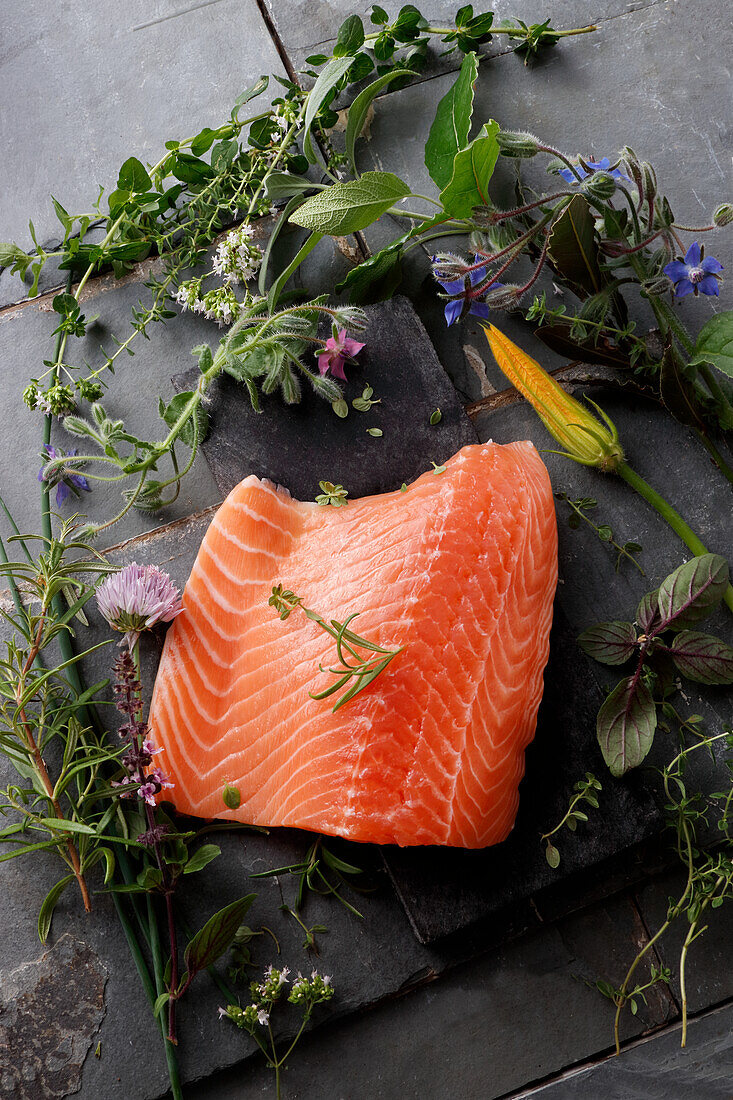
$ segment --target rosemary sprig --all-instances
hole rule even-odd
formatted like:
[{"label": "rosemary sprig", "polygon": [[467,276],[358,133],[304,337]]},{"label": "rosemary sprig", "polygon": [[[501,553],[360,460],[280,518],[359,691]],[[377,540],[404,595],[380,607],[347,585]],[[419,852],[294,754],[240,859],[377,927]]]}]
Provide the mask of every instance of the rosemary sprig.
[{"label": "rosemary sprig", "polygon": [[[391,661],[406,647],[402,646],[392,650],[386,649],[348,629],[349,625],[360,613],[353,613],[342,623],[335,619],[328,622],[317,612],[305,607],[301,598],[279,584],[273,588],[267,605],[274,607],[281,620],[285,621],[295,608],[300,608],[306,616],[335,640],[339,664],[326,668],[319,663],[319,670],[337,676],[337,681],[320,692],[310,694],[314,700],[325,699],[346,688],[333,707],[334,712],[347,703],[371,683],[388,667]],[[362,656],[357,649],[362,649],[377,656]],[[348,661],[345,651],[353,660],[353,664]]]}]

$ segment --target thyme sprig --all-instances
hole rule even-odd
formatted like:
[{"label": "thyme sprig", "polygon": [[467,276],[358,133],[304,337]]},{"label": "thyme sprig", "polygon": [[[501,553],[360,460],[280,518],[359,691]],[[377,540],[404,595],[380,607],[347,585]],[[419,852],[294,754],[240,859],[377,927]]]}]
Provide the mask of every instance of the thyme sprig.
[{"label": "thyme sprig", "polygon": [[601,541],[607,544],[616,551],[615,571],[618,572],[623,558],[629,559],[644,577],[645,573],[634,555],[642,551],[642,545],[635,541],[629,540],[622,545],[615,540],[612,528],[607,524],[595,524],[591,518],[587,515],[587,511],[596,508],[598,503],[596,499],[588,497],[580,498],[573,500],[564,491],[557,491],[554,495],[559,500],[566,502],[571,510],[571,514],[568,518],[568,526],[572,529],[577,529],[581,521],[585,522],[596,534]]},{"label": "thyme sprig", "polygon": [[599,806],[597,792],[602,791],[602,784],[592,773],[586,772],[585,778],[576,782],[573,788],[574,793],[570,800],[567,810],[556,826],[540,836],[540,842],[545,842],[545,854],[548,864],[554,869],[560,865],[560,852],[550,839],[566,826],[571,832],[575,832],[578,822],[588,822],[588,816],[584,811],[578,808],[583,802],[597,810]]},{"label": "thyme sprig", "polygon": [[[319,663],[319,670],[337,676],[336,682],[318,693],[309,693],[315,701],[328,698],[347,687],[331,709],[335,712],[350,701],[386,670],[394,658],[405,649],[405,645],[391,651],[348,630],[349,625],[360,613],[353,613],[342,623],[335,619],[327,621],[319,613],[304,606],[301,598],[278,584],[272,590],[268,605],[274,607],[281,620],[285,621],[295,608],[300,608],[306,616],[335,640],[339,664],[326,668]],[[376,656],[365,656],[359,653],[359,648]],[[345,654],[351,658],[352,664]]]}]

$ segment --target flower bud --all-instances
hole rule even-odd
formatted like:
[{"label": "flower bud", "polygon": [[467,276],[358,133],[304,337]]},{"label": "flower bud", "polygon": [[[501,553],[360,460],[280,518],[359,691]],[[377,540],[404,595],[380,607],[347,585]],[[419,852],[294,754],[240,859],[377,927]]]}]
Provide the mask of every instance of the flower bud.
[{"label": "flower bud", "polygon": [[514,284],[507,284],[494,290],[489,290],[483,299],[486,305],[491,309],[509,310],[517,306],[522,296],[523,292],[519,286]]},{"label": "flower bud", "polygon": [[587,177],[582,186],[584,191],[595,199],[602,200],[610,199],[616,192],[616,182],[612,176],[608,173],[603,171],[595,171]]},{"label": "flower bud", "polygon": [[733,203],[727,202],[720,205],[713,214],[713,224],[718,227],[724,227],[733,222]]},{"label": "flower bud", "polygon": [[670,291],[672,284],[670,278],[666,275],[661,273],[654,277],[644,280],[640,286],[645,297],[656,296],[660,296]]},{"label": "flower bud", "polygon": [[583,465],[592,466],[607,472],[617,470],[624,461],[624,455],[615,426],[601,409],[590,401],[605,423],[598,420],[588,409],[569,394],[535,361],[492,325],[483,327],[492,352],[501,370],[518,391],[531,403],[552,436],[566,449],[563,453]]},{"label": "flower bud", "polygon": [[78,436],[93,436],[94,432],[92,427],[84,418],[77,416],[65,416],[63,423],[64,429],[70,434]]},{"label": "flower bud", "polygon": [[651,165],[644,161],[641,166],[643,178],[643,186],[645,198],[650,205],[657,193],[657,181],[655,172]]},{"label": "flower bud", "polygon": [[519,132],[499,131],[496,135],[496,140],[502,155],[509,158],[531,158],[539,152],[539,140],[533,135],[526,132]]}]

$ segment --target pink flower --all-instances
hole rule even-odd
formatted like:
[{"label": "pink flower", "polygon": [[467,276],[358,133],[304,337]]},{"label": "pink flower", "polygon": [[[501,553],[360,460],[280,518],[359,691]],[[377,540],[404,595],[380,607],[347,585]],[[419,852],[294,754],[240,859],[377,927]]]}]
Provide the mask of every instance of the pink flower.
[{"label": "pink flower", "polygon": [[136,563],[131,563],[106,579],[97,589],[97,602],[100,613],[114,629],[123,633],[124,637],[121,642],[131,648],[135,645],[141,632],[150,628],[159,622],[171,622],[182,610],[180,593],[168,575],[155,566],[141,566]]},{"label": "pink flower", "polygon": [[344,370],[344,359],[352,359],[366,346],[348,337],[345,329],[340,329],[336,337],[332,336],[327,339],[324,350],[318,354],[318,364],[320,375],[324,375],[330,370],[333,376],[346,381]]}]

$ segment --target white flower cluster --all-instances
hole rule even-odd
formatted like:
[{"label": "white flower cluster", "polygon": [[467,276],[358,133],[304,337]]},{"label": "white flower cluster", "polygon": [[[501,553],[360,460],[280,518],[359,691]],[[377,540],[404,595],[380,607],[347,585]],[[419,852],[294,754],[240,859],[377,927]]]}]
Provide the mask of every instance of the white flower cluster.
[{"label": "white flower cluster", "polygon": [[213,263],[214,272],[223,278],[227,284],[247,282],[253,278],[259,268],[262,258],[261,250],[252,241],[254,231],[249,223],[245,222],[236,229],[230,232],[217,248]]},{"label": "white flower cluster", "polygon": [[183,312],[189,309],[196,313],[202,313],[207,319],[214,320],[221,326],[230,324],[237,319],[242,305],[236,297],[230,286],[223,286],[207,292],[201,296],[201,279],[194,279],[187,282],[181,283],[175,295],[175,299],[182,307]]},{"label": "white flower cluster", "polygon": [[184,313],[188,309],[194,312],[202,312],[202,304],[200,298],[202,280],[199,278],[182,282],[179,286],[174,297],[176,302],[180,304]]}]

